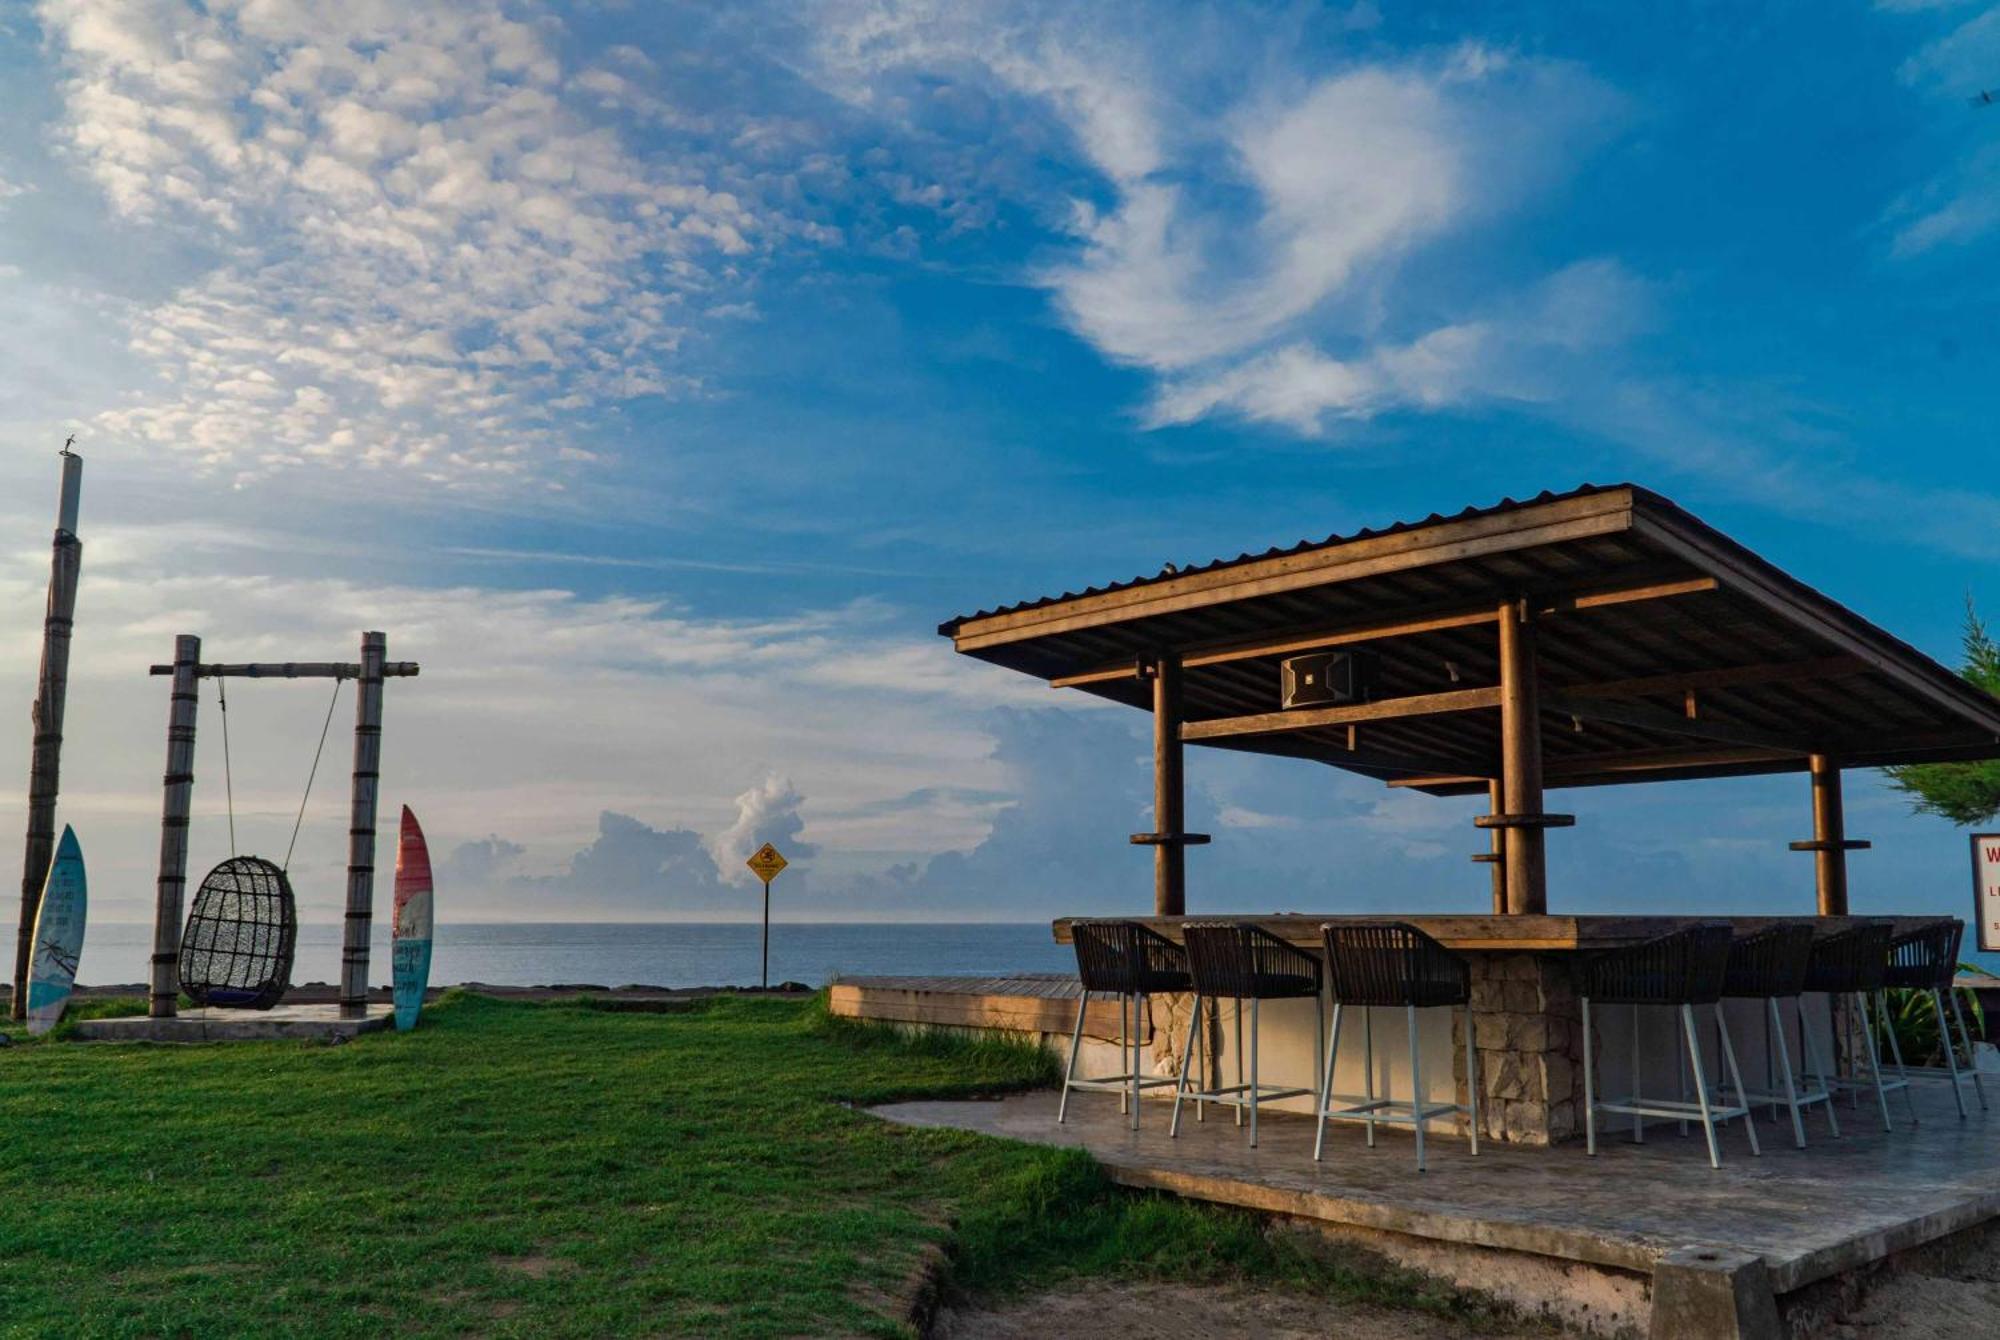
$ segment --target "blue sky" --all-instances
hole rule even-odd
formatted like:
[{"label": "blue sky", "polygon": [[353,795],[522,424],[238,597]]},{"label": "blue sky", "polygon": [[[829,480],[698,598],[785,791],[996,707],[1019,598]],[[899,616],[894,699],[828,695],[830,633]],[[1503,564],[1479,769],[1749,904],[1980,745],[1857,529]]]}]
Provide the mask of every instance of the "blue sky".
[{"label": "blue sky", "polygon": [[[56,443],[73,430],[87,454],[86,563],[64,805],[94,854],[104,916],[147,917],[164,697],[136,671],[192,630],[229,658],[335,656],[369,625],[426,673],[391,692],[385,797],[422,813],[468,916],[748,916],[743,854],[768,837],[797,855],[789,915],[1005,918],[1146,906],[1144,722],[953,657],[933,629],[946,616],[1160,567],[1585,481],[1641,481],[1948,661],[1967,593],[1999,607],[2000,111],[1967,100],[2000,82],[2000,10],[1975,3],[1561,8],[1540,5],[452,4],[0,3],[0,496],[8,683],[30,696]],[[1479,907],[1471,811],[1308,767],[1193,751],[1194,810],[1220,837],[1192,859],[1192,903],[1210,907]],[[1579,827],[1552,840],[1553,902],[1563,907],[1807,907],[1804,783],[1769,779],[1575,795]],[[232,703],[239,822],[248,849],[282,845],[324,703],[305,689],[261,686]],[[1855,777],[1856,903],[1963,903],[1962,836]],[[298,865],[309,917],[338,907],[339,786],[320,791]],[[225,856],[211,703],[199,786],[195,865]],[[0,757],[27,753],[22,714],[0,714]]]}]

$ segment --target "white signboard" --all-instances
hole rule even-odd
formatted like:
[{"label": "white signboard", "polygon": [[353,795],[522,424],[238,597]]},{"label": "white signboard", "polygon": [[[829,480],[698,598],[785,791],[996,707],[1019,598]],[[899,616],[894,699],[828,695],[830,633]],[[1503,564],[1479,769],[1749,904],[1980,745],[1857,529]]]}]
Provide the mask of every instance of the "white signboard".
[{"label": "white signboard", "polygon": [[1983,952],[2000,952],[2000,834],[1989,833],[1972,835],[1972,853],[1975,884],[1975,915],[1978,931],[1978,947]]}]

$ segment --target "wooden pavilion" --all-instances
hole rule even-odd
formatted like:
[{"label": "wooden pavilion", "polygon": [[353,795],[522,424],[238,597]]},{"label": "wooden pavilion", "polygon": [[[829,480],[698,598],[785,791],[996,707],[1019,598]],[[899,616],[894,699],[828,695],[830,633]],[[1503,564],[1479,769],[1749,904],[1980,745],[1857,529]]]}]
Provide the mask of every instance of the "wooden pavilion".
[{"label": "wooden pavilion", "polygon": [[[1184,830],[1182,747],[1186,742],[1317,761],[1437,795],[1488,794],[1491,810],[1475,822],[1489,831],[1495,914],[1546,913],[1545,832],[1573,822],[1544,806],[1549,788],[1798,771],[1810,776],[1813,837],[1790,845],[1814,855],[1820,915],[1847,914],[1846,851],[1868,845],[1846,837],[1841,809],[1842,768],[2000,756],[2000,701],[1650,491],[1631,485],[1585,487],[1180,569],[964,616],[940,626],[961,653],[1154,712],[1156,828],[1131,840],[1155,848],[1157,915],[1185,913],[1185,848],[1208,840]],[[1280,660],[1303,652],[1364,645],[1378,654],[1379,683],[1366,702],[1280,711]]]}]

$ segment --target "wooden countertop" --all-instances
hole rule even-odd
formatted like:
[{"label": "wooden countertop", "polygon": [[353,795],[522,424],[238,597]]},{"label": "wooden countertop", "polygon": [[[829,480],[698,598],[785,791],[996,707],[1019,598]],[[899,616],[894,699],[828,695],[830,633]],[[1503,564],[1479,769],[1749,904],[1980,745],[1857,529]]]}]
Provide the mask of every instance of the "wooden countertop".
[{"label": "wooden countertop", "polygon": [[[1320,925],[1330,922],[1369,922],[1393,920],[1409,923],[1453,949],[1494,952],[1589,952],[1626,946],[1702,922],[1727,921],[1743,934],[1780,922],[1805,921],[1827,934],[1867,923],[1888,921],[1900,931],[1946,919],[1938,917],[1711,917],[1587,915],[1488,915],[1302,914],[1220,914],[1186,917],[1144,917],[1132,918],[1178,942],[1182,922],[1224,920],[1250,922],[1300,947],[1316,948],[1321,944]],[[1058,918],[1052,925],[1057,943],[1071,943],[1070,922],[1083,918]]]}]

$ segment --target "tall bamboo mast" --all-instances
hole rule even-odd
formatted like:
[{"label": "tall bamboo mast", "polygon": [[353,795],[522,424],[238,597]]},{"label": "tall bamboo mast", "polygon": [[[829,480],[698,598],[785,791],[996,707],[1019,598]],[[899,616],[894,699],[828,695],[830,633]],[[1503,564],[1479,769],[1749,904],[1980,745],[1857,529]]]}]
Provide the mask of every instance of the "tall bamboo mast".
[{"label": "tall bamboo mast", "polygon": [[178,988],[177,963],[181,937],[195,749],[201,638],[183,634],[175,639],[166,766],[163,781],[163,810],[149,1010],[153,1018],[168,1018],[176,1015]]},{"label": "tall bamboo mast", "polygon": [[66,444],[60,456],[62,468],[37,694],[32,713],[33,737],[28,795],[29,801],[16,962],[12,982],[11,1017],[24,1020],[34,927],[53,854],[67,675],[82,548],[77,532],[83,459]]},{"label": "tall bamboo mast", "polygon": [[351,806],[347,902],[344,926],[340,1007],[344,1017],[365,1014],[367,997],[374,867],[386,634],[372,631],[363,633],[359,666]]}]

